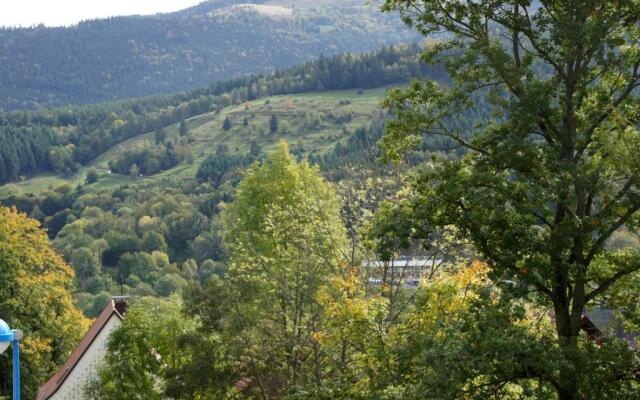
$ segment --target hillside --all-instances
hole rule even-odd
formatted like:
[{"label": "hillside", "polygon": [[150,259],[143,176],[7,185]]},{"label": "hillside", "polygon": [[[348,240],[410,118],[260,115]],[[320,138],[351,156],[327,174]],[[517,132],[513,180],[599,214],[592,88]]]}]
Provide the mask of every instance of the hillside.
[{"label": "hillside", "polygon": [[[175,92],[78,105],[0,111],[0,334],[0,348],[14,350],[0,359],[0,399],[149,400],[424,400],[640,400],[640,70],[640,0],[544,1],[478,1],[384,0],[384,7],[424,36],[424,41],[381,46],[377,51],[326,55],[286,68],[246,75],[247,70],[302,56],[322,37],[352,43],[361,27],[373,42],[385,26],[362,28],[376,19],[361,13],[372,0],[215,0],[172,14],[89,22],[73,28],[89,48],[109,39],[113,21],[136,33],[141,21],[171,26],[169,33],[151,29],[148,33],[158,46],[129,58],[95,52],[86,69],[115,60],[142,69],[150,85],[177,82]],[[213,44],[224,53],[211,53],[217,73],[233,67],[238,75],[186,90],[176,89],[193,71],[169,79],[192,58],[164,45],[184,33],[188,36],[212,19]],[[102,85],[107,97],[127,91],[80,74],[71,77],[91,91]],[[85,27],[103,24],[105,34],[87,40]],[[17,48],[10,68],[15,68],[31,45]],[[298,25],[312,16],[315,35]],[[58,1],[58,10],[71,18],[71,9]],[[223,25],[236,40],[214,32]],[[51,42],[50,54],[69,43]],[[155,7],[162,0],[135,0]],[[31,14],[30,0],[18,4]],[[57,94],[45,100],[51,104],[62,100]]]},{"label": "hillside", "polygon": [[[133,177],[128,174],[111,173],[109,164],[129,149],[152,144],[154,140],[154,132],[147,132],[117,144],[70,176],[47,174],[24,180],[16,184],[0,186],[0,197],[24,193],[40,193],[66,183],[73,185],[83,185],[84,190],[97,191],[111,189],[124,184],[156,184],[167,178],[194,181],[199,168],[207,157],[215,152],[222,145],[226,146],[231,154],[243,154],[249,152],[251,145],[255,143],[264,152],[274,149],[280,140],[287,140],[295,153],[313,157],[321,157],[331,152],[338,143],[345,144],[358,128],[368,127],[371,121],[381,116],[380,104],[386,94],[386,87],[363,91],[356,89],[274,96],[224,108],[220,110],[201,114],[185,120],[189,133],[184,139],[179,136],[179,122],[165,127],[168,142],[184,143],[192,157],[167,170],[148,176]],[[98,171],[99,179],[95,183],[84,185],[88,171]],[[269,121],[274,116],[278,119],[279,129],[275,132],[270,132]],[[233,127],[227,131],[222,128],[226,117],[232,121]]]},{"label": "hillside", "polygon": [[[437,79],[446,79],[441,66],[430,66],[419,60],[420,46],[386,47],[379,51],[360,55],[346,54],[330,58],[325,57],[277,73],[216,82],[208,87],[184,93],[79,107],[54,109],[31,112],[0,113],[0,183],[15,182],[44,173],[55,173],[61,176],[71,176],[83,166],[89,165],[98,157],[120,143],[151,132],[158,132],[157,145],[166,140],[166,132],[161,132],[176,124],[186,125],[186,120],[209,113],[223,113],[231,106],[242,105],[272,96],[352,89],[368,90],[382,86],[407,83],[411,77],[428,76]],[[184,158],[185,147],[156,147],[150,150],[164,160],[157,165],[150,165],[141,172],[146,175],[174,167]],[[308,134],[309,129],[300,126],[300,134]]]},{"label": "hillside", "polygon": [[[430,66],[419,60],[421,47],[413,45],[384,48],[376,52],[325,57],[276,73],[218,82],[192,92],[96,105],[25,112],[0,113],[0,182],[16,181],[0,187],[0,204],[15,207],[40,221],[59,250],[75,269],[78,277],[78,302],[87,315],[94,316],[123,275],[127,292],[142,294],[165,294],[183,281],[175,273],[176,265],[199,263],[202,278],[214,274],[226,257],[218,227],[218,216],[223,203],[231,200],[242,170],[250,163],[265,156],[283,139],[289,143],[292,155],[309,157],[314,164],[320,164],[325,175],[337,177],[353,165],[367,170],[375,163],[376,143],[382,133],[386,116],[379,106],[390,86],[404,85],[413,77],[429,76],[438,79],[446,79],[441,66]],[[150,216],[160,223],[159,231],[149,232],[137,226]],[[150,275],[133,265],[166,269],[166,278],[157,271]]]},{"label": "hillside", "polygon": [[302,63],[323,54],[332,55],[344,52],[360,52],[378,49],[384,44],[415,41],[416,37],[394,16],[380,13],[377,7],[349,1],[293,2],[284,0],[247,2],[239,0],[205,2],[198,6],[175,13],[144,16],[121,17],[83,22],[70,28],[49,28],[42,26],[26,29],[0,29],[0,108],[11,110],[82,104],[176,92],[203,87],[213,81],[271,71]]}]

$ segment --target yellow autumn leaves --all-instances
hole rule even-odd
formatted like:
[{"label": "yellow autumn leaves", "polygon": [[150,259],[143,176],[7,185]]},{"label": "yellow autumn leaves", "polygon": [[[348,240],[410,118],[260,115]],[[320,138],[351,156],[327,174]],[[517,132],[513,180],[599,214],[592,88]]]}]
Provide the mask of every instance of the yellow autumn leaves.
[{"label": "yellow autumn leaves", "polygon": [[[75,273],[51,247],[46,234],[40,227],[38,222],[25,216],[14,209],[0,208],[0,317],[6,321],[14,328],[24,330],[25,338],[21,349],[25,354],[23,365],[24,386],[23,390],[26,398],[32,397],[40,384],[47,379],[66,358],[88,326],[89,322],[75,306],[71,293]],[[1,365],[0,368],[8,368],[8,365]]]}]

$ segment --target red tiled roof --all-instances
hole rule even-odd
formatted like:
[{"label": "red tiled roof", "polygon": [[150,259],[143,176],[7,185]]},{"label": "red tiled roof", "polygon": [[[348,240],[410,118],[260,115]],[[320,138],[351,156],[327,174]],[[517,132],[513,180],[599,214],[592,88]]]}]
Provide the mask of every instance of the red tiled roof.
[{"label": "red tiled roof", "polygon": [[110,319],[114,315],[122,321],[126,305],[123,307],[123,301],[116,301],[112,298],[104,309],[81,340],[62,367],[39,389],[36,400],[46,400],[56,393],[74,368]]}]

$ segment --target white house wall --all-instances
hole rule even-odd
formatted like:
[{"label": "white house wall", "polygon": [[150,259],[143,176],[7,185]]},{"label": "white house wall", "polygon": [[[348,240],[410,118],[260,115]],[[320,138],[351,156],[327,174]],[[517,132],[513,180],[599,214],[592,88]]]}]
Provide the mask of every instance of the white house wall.
[{"label": "white house wall", "polygon": [[122,322],[117,315],[113,314],[112,315],[96,338],[78,362],[55,394],[48,399],[51,400],[89,400],[85,394],[85,386],[95,378],[98,370],[103,362],[106,354],[106,348],[109,336],[114,330],[120,326]]}]

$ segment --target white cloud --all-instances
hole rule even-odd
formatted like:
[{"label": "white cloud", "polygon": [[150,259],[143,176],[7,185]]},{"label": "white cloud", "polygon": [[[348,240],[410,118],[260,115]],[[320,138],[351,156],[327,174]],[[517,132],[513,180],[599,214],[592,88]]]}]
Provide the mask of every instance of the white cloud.
[{"label": "white cloud", "polygon": [[0,0],[0,26],[30,26],[42,23],[48,26],[66,26],[75,24],[83,20],[108,17],[120,15],[151,14],[162,12],[170,12],[180,10],[199,3],[204,0]]}]

